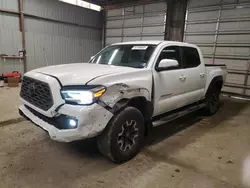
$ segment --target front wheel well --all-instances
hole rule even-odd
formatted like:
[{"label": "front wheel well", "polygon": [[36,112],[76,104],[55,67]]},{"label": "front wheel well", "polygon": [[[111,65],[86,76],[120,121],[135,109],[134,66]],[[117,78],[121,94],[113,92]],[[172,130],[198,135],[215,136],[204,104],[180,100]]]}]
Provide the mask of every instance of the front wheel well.
[{"label": "front wheel well", "polygon": [[148,130],[150,127],[151,120],[153,113],[153,104],[152,102],[147,100],[145,97],[141,96],[139,97],[134,97],[130,99],[122,99],[118,102],[116,104],[114,107],[115,111],[113,112],[116,113],[123,109],[127,106],[133,107],[139,110],[142,114],[144,118],[146,129],[145,133],[148,135]]},{"label": "front wheel well", "polygon": [[145,97],[135,97],[131,99],[130,99],[127,104],[127,106],[131,106],[137,108],[142,114],[144,118],[145,122],[147,122],[152,119],[151,118],[153,113],[153,107],[152,102],[148,101],[147,100]]}]

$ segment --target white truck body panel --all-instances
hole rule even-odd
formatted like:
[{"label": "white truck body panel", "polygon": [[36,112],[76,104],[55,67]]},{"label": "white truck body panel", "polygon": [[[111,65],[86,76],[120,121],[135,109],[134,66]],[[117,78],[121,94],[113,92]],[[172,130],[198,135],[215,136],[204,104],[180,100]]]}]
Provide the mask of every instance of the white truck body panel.
[{"label": "white truck body panel", "polygon": [[205,90],[206,92],[208,88],[210,83],[211,83],[212,79],[218,76],[222,76],[224,81],[226,80],[227,73],[226,68],[226,66],[222,67],[216,66],[210,66],[212,67],[208,66],[210,67],[206,67],[206,85]]},{"label": "white truck body panel", "polygon": [[[159,45],[152,56],[151,60],[149,63],[148,67],[153,70],[154,77],[155,81],[155,88],[158,92],[155,93],[154,110],[154,116],[173,110],[200,100],[204,97],[205,89],[205,77],[201,77],[200,74],[205,74],[205,66],[202,57],[200,66],[190,69],[181,69],[159,72],[155,71],[154,67],[155,67],[156,60],[159,55],[163,49],[169,46],[183,46],[197,48],[201,58],[202,55],[199,49],[194,45],[183,43],[177,42],[173,42],[164,42]],[[180,79],[184,78],[184,80]]]},{"label": "white truck body panel", "polygon": [[73,64],[67,64],[52,66],[45,67],[33,70],[32,72],[36,73],[38,72],[50,75],[52,75],[58,78],[62,84],[63,85],[83,85],[85,84],[92,79],[97,77],[101,77],[105,75],[113,74],[118,73],[123,73],[137,71],[138,69],[126,67],[110,66],[103,65],[99,64],[79,63],[75,63]]}]

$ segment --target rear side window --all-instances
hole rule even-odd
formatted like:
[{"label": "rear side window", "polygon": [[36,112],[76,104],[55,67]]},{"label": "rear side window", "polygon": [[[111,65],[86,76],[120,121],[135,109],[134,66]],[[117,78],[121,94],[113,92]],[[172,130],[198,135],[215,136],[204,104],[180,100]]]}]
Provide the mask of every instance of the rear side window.
[{"label": "rear side window", "polygon": [[193,68],[199,66],[201,64],[200,59],[199,53],[198,52],[196,48],[188,47],[182,47],[182,51],[183,63],[183,68]]}]

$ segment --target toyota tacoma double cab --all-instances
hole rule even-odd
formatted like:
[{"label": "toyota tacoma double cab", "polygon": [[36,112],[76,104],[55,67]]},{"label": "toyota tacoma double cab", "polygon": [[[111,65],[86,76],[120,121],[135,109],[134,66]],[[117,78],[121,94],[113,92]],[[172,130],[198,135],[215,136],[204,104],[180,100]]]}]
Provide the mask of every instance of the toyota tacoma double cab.
[{"label": "toyota tacoma double cab", "polygon": [[69,142],[96,137],[100,152],[109,159],[117,163],[121,163],[132,158],[143,148],[145,139],[150,131],[150,127],[163,124],[197,110],[202,109],[209,115],[215,114],[218,109],[219,96],[227,73],[225,65],[205,65],[201,51],[196,45],[186,43],[170,41],[138,41],[113,44],[105,48],[91,58],[88,63],[82,63],[51,66],[36,69],[25,73],[20,94],[21,102],[19,109],[20,114],[46,131],[53,140],[64,142]]}]

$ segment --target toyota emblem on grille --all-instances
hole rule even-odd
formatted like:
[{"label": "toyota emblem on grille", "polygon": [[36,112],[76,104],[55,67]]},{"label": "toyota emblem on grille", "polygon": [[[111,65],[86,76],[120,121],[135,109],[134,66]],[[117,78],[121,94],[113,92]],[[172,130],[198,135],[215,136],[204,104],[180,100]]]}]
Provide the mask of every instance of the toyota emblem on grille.
[{"label": "toyota emblem on grille", "polygon": [[36,89],[36,87],[34,83],[30,84],[29,83],[28,90],[28,91],[31,96],[35,93]]}]

